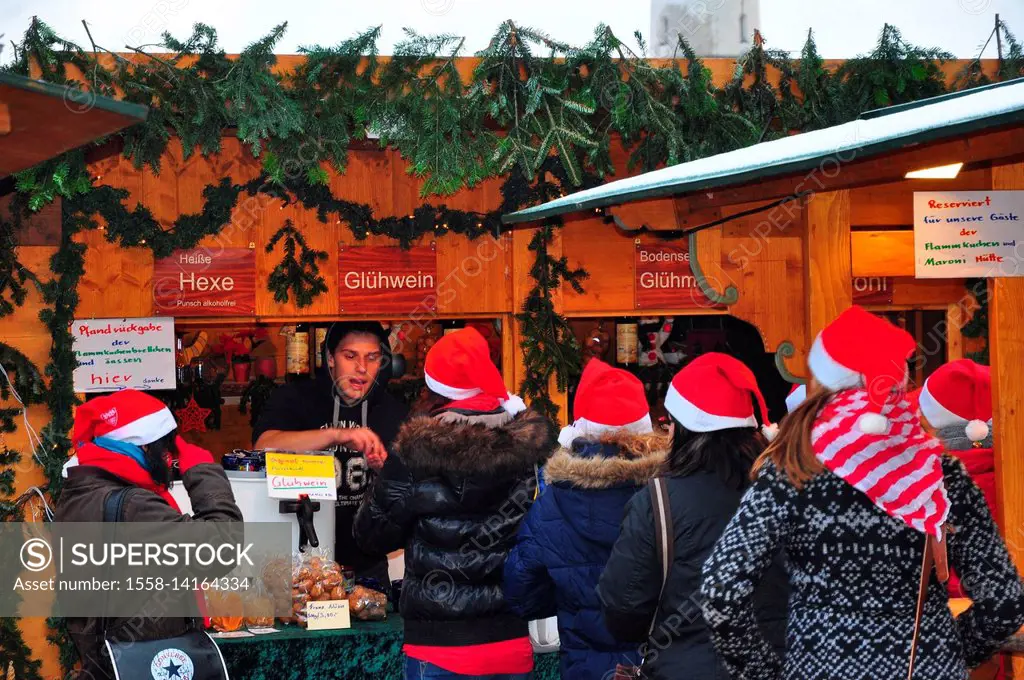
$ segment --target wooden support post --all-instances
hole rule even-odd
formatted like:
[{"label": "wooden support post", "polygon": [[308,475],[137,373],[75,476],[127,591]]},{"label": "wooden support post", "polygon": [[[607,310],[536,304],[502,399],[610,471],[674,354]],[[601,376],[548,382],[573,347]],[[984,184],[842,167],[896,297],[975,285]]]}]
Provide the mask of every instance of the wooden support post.
[{"label": "wooden support post", "polygon": [[803,211],[806,222],[806,237],[804,241],[805,300],[809,339],[813,340],[822,329],[840,313],[852,305],[852,272],[850,210],[850,197],[848,190],[814,194]]},{"label": "wooden support post", "polygon": [[[995,448],[995,470],[999,513],[1008,548],[1020,571],[1024,561],[1024,382],[1018,369],[1024,362],[1024,326],[1020,323],[1024,315],[1024,277],[1007,277],[989,279],[989,329],[990,363],[992,368],[993,408],[993,433]],[[997,190],[1024,190],[1024,163],[993,167],[992,189]],[[1011,677],[1024,677],[1024,659],[1015,656],[1012,661],[1013,672]]]},{"label": "wooden support post", "polygon": [[947,361],[949,362],[958,360],[964,357],[962,329],[964,314],[961,302],[951,303],[947,306],[946,317],[947,351]]},{"label": "wooden support post", "polygon": [[[514,307],[511,326],[513,346],[515,393],[527,373],[521,348],[522,338],[521,324],[515,316],[522,310],[523,305],[535,283],[530,273],[535,260],[535,253],[528,248],[537,228],[513,230],[513,295]],[[552,374],[549,384],[549,397],[559,409],[558,421],[562,425],[566,425],[568,413],[568,393],[558,390],[556,378]],[[562,240],[560,232],[556,231],[548,250],[551,258],[560,258],[562,254]],[[563,310],[561,289],[553,292],[553,301],[556,309],[560,314]]]}]

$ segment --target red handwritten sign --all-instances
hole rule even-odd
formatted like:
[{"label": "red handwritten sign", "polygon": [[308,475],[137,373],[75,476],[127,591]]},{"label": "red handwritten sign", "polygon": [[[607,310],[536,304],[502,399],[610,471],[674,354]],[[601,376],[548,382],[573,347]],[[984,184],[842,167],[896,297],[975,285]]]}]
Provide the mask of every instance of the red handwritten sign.
[{"label": "red handwritten sign", "polygon": [[345,313],[361,312],[383,314],[396,313],[403,314],[415,311],[435,311],[437,302],[437,261],[435,245],[404,249],[398,247],[384,246],[341,246],[339,260],[339,294],[341,311]]},{"label": "red handwritten sign", "polygon": [[256,270],[255,251],[248,249],[197,248],[176,251],[169,257],[155,261],[153,278],[153,290],[156,313],[178,317],[214,316],[249,316],[255,313]]},{"label": "red handwritten sign", "polygon": [[636,309],[699,308],[715,307],[714,303],[702,292],[691,269],[689,252],[686,245],[638,244],[635,249],[635,278],[634,285]]},{"label": "red handwritten sign", "polygon": [[860,305],[887,305],[892,304],[895,285],[893,277],[854,277],[852,281],[853,295],[853,303]]}]

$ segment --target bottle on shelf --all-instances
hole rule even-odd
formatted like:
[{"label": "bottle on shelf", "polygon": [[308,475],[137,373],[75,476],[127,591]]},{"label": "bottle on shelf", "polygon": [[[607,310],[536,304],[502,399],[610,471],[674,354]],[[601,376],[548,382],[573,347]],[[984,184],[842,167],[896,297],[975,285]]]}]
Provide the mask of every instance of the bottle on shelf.
[{"label": "bottle on shelf", "polygon": [[290,329],[291,333],[287,334],[286,355],[286,381],[290,382],[307,378],[310,372],[309,359],[310,346],[309,339],[309,324],[302,323],[296,325]]},{"label": "bottle on shelf", "polygon": [[463,328],[466,326],[465,321],[459,320],[440,320],[443,335],[446,335],[455,331]]},{"label": "bottle on shelf", "polygon": [[329,329],[327,325],[314,325],[312,334],[313,336],[313,359],[311,366],[310,374],[314,376],[319,371],[323,368],[325,359],[324,354],[324,347],[327,335]]},{"label": "bottle on shelf", "polygon": [[633,318],[621,318],[616,321],[616,345],[615,362],[616,366],[633,372],[637,370],[639,348],[638,327],[637,320]]}]

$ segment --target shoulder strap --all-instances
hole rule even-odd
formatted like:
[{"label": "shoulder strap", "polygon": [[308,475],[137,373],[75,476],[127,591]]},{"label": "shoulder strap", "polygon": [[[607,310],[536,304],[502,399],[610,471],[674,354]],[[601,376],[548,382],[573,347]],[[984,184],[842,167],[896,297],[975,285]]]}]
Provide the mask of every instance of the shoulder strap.
[{"label": "shoulder strap", "polygon": [[929,533],[926,537],[924,546],[919,584],[918,599],[916,605],[907,679],[912,680],[923,614],[932,568],[935,567],[940,581],[945,582],[948,578],[948,565],[946,551],[946,541],[949,532],[947,528],[943,526],[943,537],[942,541]]},{"label": "shoulder strap", "polygon": [[649,631],[649,635],[653,634],[657,617],[658,610],[666,588],[671,566],[674,556],[674,534],[671,510],[668,493],[667,485],[664,479],[659,477],[651,480],[648,486],[651,497],[655,528],[655,536],[658,558],[662,573],[662,582],[655,614],[652,619]]},{"label": "shoulder strap", "polygon": [[114,523],[122,521],[125,500],[132,487],[123,487],[123,488],[109,492],[104,501],[103,520],[104,523]]}]

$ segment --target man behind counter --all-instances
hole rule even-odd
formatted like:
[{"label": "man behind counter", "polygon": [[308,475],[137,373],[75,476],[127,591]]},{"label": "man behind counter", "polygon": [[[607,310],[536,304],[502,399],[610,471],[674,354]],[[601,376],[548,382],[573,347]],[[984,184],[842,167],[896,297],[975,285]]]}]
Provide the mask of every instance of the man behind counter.
[{"label": "man behind counter", "polygon": [[253,431],[254,446],[259,449],[308,450],[334,451],[338,482],[336,515],[335,560],[355,570],[356,575],[378,578],[383,584],[389,584],[386,555],[369,555],[358,548],[352,536],[352,523],[370,479],[369,467],[378,471],[383,465],[390,446],[408,412],[408,408],[386,391],[391,358],[387,334],[377,322],[337,322],[330,327],[324,345],[326,368],[317,372],[315,380],[286,383],[274,391],[264,408]]}]

